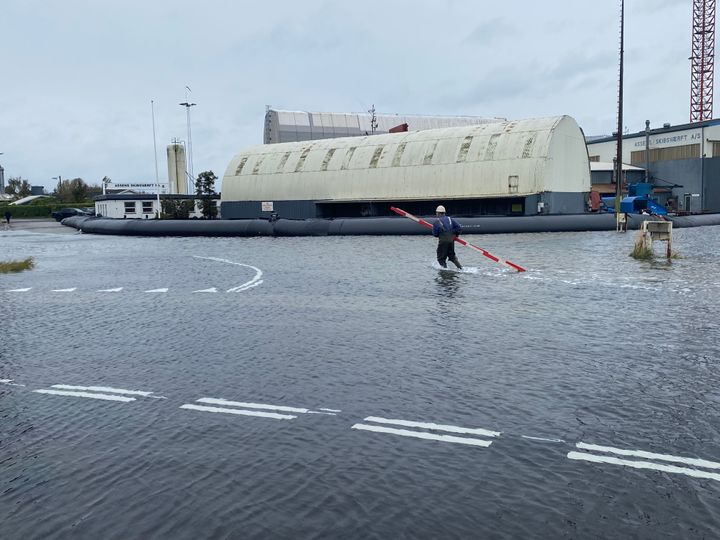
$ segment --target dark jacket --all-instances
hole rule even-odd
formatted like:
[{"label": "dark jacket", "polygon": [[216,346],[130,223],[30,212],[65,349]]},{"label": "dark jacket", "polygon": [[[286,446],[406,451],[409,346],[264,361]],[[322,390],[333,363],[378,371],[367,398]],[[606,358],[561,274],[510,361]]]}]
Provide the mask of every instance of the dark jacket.
[{"label": "dark jacket", "polygon": [[447,215],[437,219],[433,225],[433,235],[442,241],[447,242],[452,242],[455,236],[460,234],[462,230],[461,224]]}]

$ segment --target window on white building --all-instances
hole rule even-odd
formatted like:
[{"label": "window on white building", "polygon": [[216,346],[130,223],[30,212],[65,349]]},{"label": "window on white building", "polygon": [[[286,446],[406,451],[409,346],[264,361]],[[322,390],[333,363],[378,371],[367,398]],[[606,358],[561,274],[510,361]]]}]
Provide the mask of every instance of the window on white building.
[{"label": "window on white building", "polygon": [[142,201],[142,210],[144,214],[150,214],[154,212],[153,209],[153,202],[151,201]]},{"label": "window on white building", "polygon": [[136,204],[135,200],[131,202],[125,202],[124,205],[124,210],[125,214],[135,213]]}]

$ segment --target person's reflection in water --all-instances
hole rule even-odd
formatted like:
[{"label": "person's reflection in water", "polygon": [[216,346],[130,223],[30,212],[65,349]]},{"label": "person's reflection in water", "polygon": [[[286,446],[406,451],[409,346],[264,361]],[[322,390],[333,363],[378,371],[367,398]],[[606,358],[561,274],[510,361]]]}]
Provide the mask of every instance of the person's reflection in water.
[{"label": "person's reflection in water", "polygon": [[455,298],[460,289],[461,284],[460,280],[461,276],[459,272],[451,271],[440,271],[439,274],[435,280],[438,287],[438,298],[449,299]]},{"label": "person's reflection in water", "polygon": [[460,272],[441,270],[435,279],[436,287],[436,307],[431,311],[430,318],[432,326],[437,332],[437,336],[453,336],[449,339],[431,340],[433,342],[427,345],[433,352],[434,363],[447,369],[451,363],[463,354],[463,341],[455,338],[463,335],[466,325],[462,323],[465,315],[463,308],[465,295],[464,288],[470,284]]}]

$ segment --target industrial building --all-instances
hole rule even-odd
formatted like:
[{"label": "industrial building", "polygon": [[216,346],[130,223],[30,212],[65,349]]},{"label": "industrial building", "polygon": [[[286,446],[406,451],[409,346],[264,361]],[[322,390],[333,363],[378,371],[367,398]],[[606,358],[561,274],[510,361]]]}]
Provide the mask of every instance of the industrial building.
[{"label": "industrial building", "polygon": [[401,203],[407,211],[425,215],[432,214],[436,205],[442,202],[451,214],[469,216],[492,215],[521,215],[579,213],[584,212],[590,187],[590,172],[587,149],[582,131],[570,116],[482,123],[476,125],[355,137],[349,137],[260,145],[245,149],[233,157],[223,177],[221,212],[225,219],[268,217],[297,218],[330,218],[392,215],[389,206]]},{"label": "industrial building", "polygon": [[[647,178],[654,188],[653,198],[659,203],[684,212],[720,212],[720,120],[716,119],[674,126],[666,123],[663,127],[623,135],[623,163],[647,170]],[[588,140],[588,154],[591,162],[613,162],[616,155],[617,145],[616,136]],[[608,191],[614,193],[614,182]],[[632,179],[623,180],[632,183]]]},{"label": "industrial building", "polygon": [[502,118],[489,118],[469,116],[436,116],[396,115],[365,113],[339,113],[281,110],[268,107],[265,115],[264,144],[271,144],[342,137],[361,136],[390,133],[392,131],[411,131],[481,124],[506,120]]},{"label": "industrial building", "polygon": [[[159,210],[157,195],[145,193],[125,193],[120,193],[99,195],[95,199],[95,210],[98,217],[121,219],[157,219]],[[164,194],[159,196],[161,201],[171,200],[176,201],[192,201],[192,209],[189,214],[189,218],[202,218],[202,213],[200,206],[200,197],[195,195],[177,194]],[[216,195],[212,199],[220,198]]]}]

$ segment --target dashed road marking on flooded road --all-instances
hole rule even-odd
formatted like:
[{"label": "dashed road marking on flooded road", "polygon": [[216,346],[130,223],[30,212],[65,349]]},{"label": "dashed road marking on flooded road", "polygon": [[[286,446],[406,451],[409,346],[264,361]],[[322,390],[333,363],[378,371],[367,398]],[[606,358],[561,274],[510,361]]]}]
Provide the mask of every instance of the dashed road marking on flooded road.
[{"label": "dashed road marking on flooded road", "polygon": [[13,379],[0,379],[0,384],[11,386],[25,387],[26,385],[13,382]]},{"label": "dashed road marking on flooded road", "polygon": [[[568,452],[566,457],[571,460],[582,461],[599,465],[611,465],[683,475],[694,478],[720,481],[720,463],[700,458],[682,456],[578,442],[575,450]],[[350,429],[369,432],[486,448],[498,441],[503,432],[474,427],[467,427],[423,421],[416,421],[369,416],[360,423],[353,424]],[[215,413],[280,420],[292,420],[303,414],[323,414],[336,416],[342,410],[322,407],[314,409],[293,406],[230,400],[221,398],[203,397],[194,402],[181,405],[180,409],[209,413]],[[144,399],[168,399],[149,391],[94,385],[85,386],[64,384],[55,384],[48,387],[30,391],[39,394],[129,403]],[[564,439],[523,435],[518,434],[520,438],[532,441],[568,444]],[[0,385],[23,386],[8,378],[0,378]]]},{"label": "dashed road marking on flooded road", "polygon": [[218,398],[203,397],[195,401],[203,405],[189,404],[182,405],[180,408],[200,411],[252,416],[279,419],[292,419],[297,418],[296,414],[318,414],[331,415],[335,416],[336,412],[329,412],[321,410],[313,410],[306,408],[248,402],[235,401]]},{"label": "dashed road marking on flooded road", "polygon": [[51,385],[51,388],[66,390],[80,390],[98,392],[104,392],[116,394],[128,395],[146,397],[155,397],[153,392],[133,390],[112,387],[102,386],[83,386],[60,384]]},{"label": "dashed road marking on flooded road", "polygon": [[[107,293],[118,293],[127,289],[124,287],[119,287],[96,290],[92,289],[84,291],[75,286],[71,288],[66,288],[50,289],[50,292],[57,293],[70,293],[75,292],[81,294],[84,292]],[[265,281],[260,280],[259,281],[249,282],[241,286],[228,289],[225,293],[238,292],[242,292],[256,287]],[[31,291],[33,287],[0,290],[0,293],[25,293]],[[189,291],[195,293],[216,293],[220,292],[216,286],[203,289]],[[168,293],[170,288],[163,287],[141,291],[144,293]]]},{"label": "dashed road marking on flooded road", "polygon": [[63,396],[77,397],[110,401],[129,402],[135,401],[135,398],[117,395],[113,395],[98,393],[93,393],[77,391],[67,391],[48,389],[39,389],[32,392],[43,394]]},{"label": "dashed road marking on flooded road", "polygon": [[210,288],[192,291],[194,293],[217,293],[218,291],[216,287],[212,287]]},{"label": "dashed road marking on flooded road", "polygon": [[[380,426],[376,425],[359,423],[352,426],[352,429],[383,433],[415,438],[485,447],[489,447],[493,441],[471,437],[464,437],[432,433],[432,431],[441,431],[462,434],[475,435],[493,438],[500,436],[501,432],[493,431],[480,428],[470,428],[436,423],[411,421],[370,416],[365,418],[363,422],[371,422],[377,424],[385,424]],[[420,431],[387,427],[385,425],[395,425],[405,427],[411,427],[427,431]]]},{"label": "dashed road marking on flooded road", "polygon": [[192,410],[215,413],[220,413],[269,418],[274,419],[294,419],[296,416],[261,411],[257,411],[219,407],[207,406],[191,404],[185,404],[180,407],[182,409]]},{"label": "dashed road marking on flooded road", "polygon": [[[691,458],[650,452],[639,450],[633,450],[590,444],[579,442],[576,447],[587,452],[570,451],[567,456],[569,459],[578,460],[601,464],[609,464],[641,469],[655,470],[664,472],[720,481],[720,474],[699,469],[713,469],[720,469],[720,463],[697,458]],[[628,457],[642,458],[642,461],[618,458],[605,454],[613,454]],[[682,467],[675,465],[670,465],[661,462],[684,464],[699,468]]]},{"label": "dashed road marking on flooded road", "polygon": [[521,435],[522,438],[535,441],[544,442],[561,443],[565,443],[566,441],[562,439],[541,437],[531,436]]},{"label": "dashed road marking on flooded road", "polygon": [[308,408],[303,408],[284,406],[234,401],[216,398],[202,398],[197,400],[197,402],[216,405],[220,405],[256,409],[276,410],[276,411],[297,413],[301,414],[310,412]]},{"label": "dashed road marking on flooded road", "polygon": [[33,392],[42,394],[84,398],[110,401],[127,402],[136,401],[136,397],[164,398],[161,396],[155,396],[153,392],[134,390],[103,386],[84,386],[60,384],[56,384],[47,389],[42,389],[34,390]]}]

